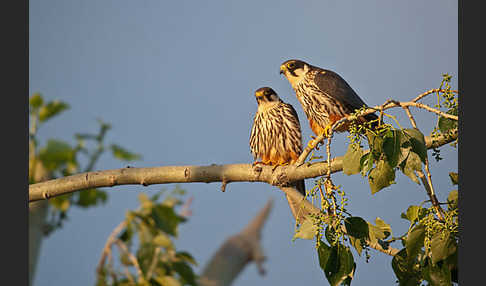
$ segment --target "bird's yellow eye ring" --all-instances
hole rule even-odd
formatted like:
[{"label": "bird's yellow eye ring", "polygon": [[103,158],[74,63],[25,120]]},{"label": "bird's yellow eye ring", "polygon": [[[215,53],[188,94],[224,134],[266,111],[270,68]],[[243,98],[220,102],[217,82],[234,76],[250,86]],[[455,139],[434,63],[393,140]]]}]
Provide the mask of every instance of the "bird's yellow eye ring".
[{"label": "bird's yellow eye ring", "polygon": [[292,61],[291,63],[289,63],[288,62],[287,67],[292,69],[293,67],[294,69],[295,65]]}]

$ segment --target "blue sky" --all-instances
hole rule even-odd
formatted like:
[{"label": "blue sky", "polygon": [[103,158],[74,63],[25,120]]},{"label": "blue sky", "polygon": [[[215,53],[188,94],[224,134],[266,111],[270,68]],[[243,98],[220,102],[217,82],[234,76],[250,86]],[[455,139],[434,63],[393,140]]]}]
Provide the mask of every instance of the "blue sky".
[{"label": "blue sky", "polygon": [[[29,3],[29,92],[40,92],[48,99],[59,99],[71,104],[71,109],[39,130],[42,139],[56,137],[71,142],[74,132],[96,132],[98,127],[96,119],[100,118],[113,125],[106,142],[115,142],[144,155],[134,166],[199,165],[252,162],[248,141],[256,103],[252,93],[261,86],[271,86],[284,101],[293,104],[299,114],[305,142],[310,138],[311,132],[302,110],[288,82],[278,73],[280,63],[291,58],[299,58],[312,64],[338,72],[368,105],[378,105],[388,99],[407,100],[429,89],[438,87],[444,72],[453,76],[452,86],[457,88],[457,21],[457,0],[404,1],[165,1],[91,0],[76,1],[34,0]],[[200,266],[195,269],[199,272],[224,240],[241,229],[271,197],[275,199],[274,207],[263,232],[263,247],[268,259],[265,264],[267,275],[261,278],[252,264],[237,279],[233,285],[308,285],[325,284],[312,241],[292,241],[293,221],[284,196],[277,188],[262,183],[233,183],[228,185],[226,193],[220,193],[220,184],[181,184],[194,199],[192,206],[193,214],[188,223],[182,225],[176,245],[194,255]],[[87,210],[73,209],[66,225],[43,241],[34,285],[94,285],[95,269],[104,243],[110,232],[124,217],[125,211],[138,207],[137,195],[141,192],[151,193],[170,186],[125,186],[108,189],[110,201],[105,206]],[[396,184],[372,196],[367,181],[359,176],[334,175],[334,182],[342,186],[349,198],[348,211],[371,221],[379,217],[391,224],[395,235],[404,233],[409,225],[399,215],[411,204],[419,204],[426,199],[423,188],[398,172]],[[395,280],[388,256],[372,251],[369,264],[354,252],[357,267],[353,285],[393,285]],[[447,173],[457,170],[457,152],[447,145],[441,153],[445,159],[439,162],[431,161],[433,181],[440,200],[444,201],[451,188]],[[419,126],[427,135],[433,129],[435,117],[422,111],[412,110]],[[344,155],[347,142],[346,134],[337,134],[333,141],[333,155]],[[114,169],[127,165],[106,155],[101,156],[97,169]],[[394,111],[405,127],[410,127],[401,111]]]}]

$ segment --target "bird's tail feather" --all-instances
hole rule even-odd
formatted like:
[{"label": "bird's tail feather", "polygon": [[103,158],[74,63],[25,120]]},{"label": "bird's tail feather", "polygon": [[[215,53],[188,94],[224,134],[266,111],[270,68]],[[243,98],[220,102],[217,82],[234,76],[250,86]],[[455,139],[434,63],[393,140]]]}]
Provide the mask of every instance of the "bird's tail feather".
[{"label": "bird's tail feather", "polygon": [[299,180],[294,182],[293,181],[291,185],[294,187],[305,197],[305,182],[303,178],[302,180]]}]

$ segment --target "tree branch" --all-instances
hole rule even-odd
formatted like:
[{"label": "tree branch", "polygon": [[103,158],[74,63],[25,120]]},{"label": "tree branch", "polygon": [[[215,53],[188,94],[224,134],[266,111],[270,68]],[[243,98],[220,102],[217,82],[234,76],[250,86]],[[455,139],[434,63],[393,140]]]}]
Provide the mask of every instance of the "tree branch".
[{"label": "tree branch", "polygon": [[264,223],[265,223],[272,208],[273,200],[269,200],[266,204],[241,232],[228,238],[215,253],[206,266],[198,281],[201,286],[222,286],[231,285],[232,281],[237,277],[248,263],[252,261],[256,263],[260,275],[264,275],[265,271],[262,265],[265,259],[261,245],[260,246],[261,233]]},{"label": "tree branch", "polygon": [[[328,163],[324,161],[310,164],[282,166],[275,169],[271,166],[252,166],[252,164],[237,164],[198,166],[169,166],[142,168],[128,168],[82,173],[29,185],[29,202],[36,201],[90,188],[110,187],[122,185],[141,185],[146,186],[154,184],[183,183],[189,183],[202,182],[206,183],[227,181],[236,182],[262,182],[277,186],[286,186],[289,182],[302,179],[313,178],[327,174],[328,168]],[[456,130],[450,134],[438,136],[434,138],[426,137],[426,145],[428,149],[440,147],[457,139],[458,134]],[[330,168],[331,173],[342,171],[342,156],[331,159]]]},{"label": "tree branch", "polygon": [[115,228],[109,236],[103,248],[101,257],[98,263],[97,269],[96,271],[99,276],[102,272],[103,268],[105,264],[106,258],[108,256],[111,254],[111,249],[112,245],[116,242],[117,238],[117,236],[126,226],[126,221],[124,220],[116,227]]}]

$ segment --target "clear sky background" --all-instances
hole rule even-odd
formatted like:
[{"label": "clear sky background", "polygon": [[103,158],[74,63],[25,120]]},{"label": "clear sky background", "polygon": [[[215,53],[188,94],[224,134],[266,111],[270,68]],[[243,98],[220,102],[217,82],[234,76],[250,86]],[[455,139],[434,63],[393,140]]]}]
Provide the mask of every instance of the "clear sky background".
[{"label": "clear sky background", "polygon": [[[30,4],[29,31],[29,93],[40,92],[49,100],[60,99],[70,104],[72,108],[39,130],[41,139],[56,137],[73,143],[73,133],[98,132],[97,117],[113,125],[107,136],[107,143],[114,142],[142,154],[143,160],[130,165],[138,167],[170,165],[201,165],[252,162],[248,141],[256,103],[253,92],[261,86],[271,86],[285,101],[294,105],[299,115],[306,144],[311,134],[306,118],[287,80],[278,73],[280,63],[291,58],[302,59],[314,65],[339,72],[368,105],[378,105],[389,99],[408,100],[429,89],[438,87],[444,72],[453,76],[452,86],[457,89],[458,55],[457,0],[409,1],[225,1],[85,0],[81,1],[33,0]],[[263,231],[262,244],[268,260],[264,263],[268,275],[260,277],[254,264],[246,268],[233,285],[326,285],[326,279],[318,264],[314,242],[305,240],[291,241],[294,222],[283,194],[277,188],[261,183],[231,183],[224,194],[218,184],[181,184],[194,199],[192,206],[193,216],[181,227],[176,246],[193,254],[200,266],[195,269],[199,274],[206,263],[226,238],[241,230],[269,198],[274,198],[274,207]],[[34,282],[35,286],[70,285],[94,285],[95,269],[103,246],[112,229],[124,218],[125,212],[138,206],[137,196],[141,192],[153,193],[162,188],[171,189],[172,185],[160,186],[122,186],[108,189],[109,201],[106,205],[86,210],[71,209],[66,225],[43,241]],[[426,199],[423,188],[398,171],[395,184],[372,196],[366,178],[336,174],[332,178],[348,193],[350,213],[372,221],[378,216],[392,225],[394,234],[398,236],[407,231],[408,223],[399,216],[411,204],[419,204]],[[395,280],[390,257],[372,250],[369,264],[352,249],[357,265],[353,285],[395,285]],[[442,151],[443,161],[431,160],[433,181],[440,201],[444,201],[452,187],[447,173],[457,170],[457,152],[447,145]],[[428,135],[435,123],[433,116],[422,111],[412,110],[421,129]],[[113,169],[127,166],[106,153],[100,159],[97,169]],[[347,134],[336,134],[331,151],[338,156],[346,153]],[[411,127],[401,111],[391,112],[399,117],[404,127]],[[310,179],[305,182],[309,188],[314,182]],[[432,98],[424,102],[433,104]]]}]

